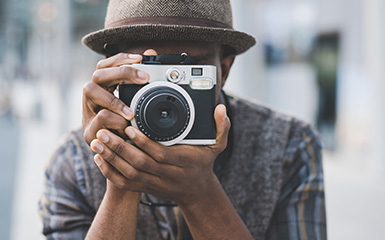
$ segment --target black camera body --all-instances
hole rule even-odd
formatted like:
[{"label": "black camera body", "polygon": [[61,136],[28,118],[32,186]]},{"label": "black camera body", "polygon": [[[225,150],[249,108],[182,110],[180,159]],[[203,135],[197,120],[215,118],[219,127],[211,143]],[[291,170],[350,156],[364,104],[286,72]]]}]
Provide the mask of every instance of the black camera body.
[{"label": "black camera body", "polygon": [[135,112],[135,116],[131,123],[131,125],[137,128],[152,140],[157,141],[167,146],[175,144],[208,145],[216,144],[216,129],[214,117],[214,111],[216,104],[216,67],[211,65],[179,65],[133,64],[132,67],[143,71],[149,73],[150,79],[148,83],[143,85],[131,84],[119,84],[119,98]]}]

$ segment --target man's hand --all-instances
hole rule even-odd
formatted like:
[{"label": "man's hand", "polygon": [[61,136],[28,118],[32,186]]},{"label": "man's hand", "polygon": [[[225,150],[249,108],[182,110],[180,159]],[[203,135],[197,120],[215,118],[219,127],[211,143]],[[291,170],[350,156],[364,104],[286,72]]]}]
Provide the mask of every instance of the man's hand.
[{"label": "man's hand", "polygon": [[135,145],[126,142],[121,138],[110,131],[104,129],[97,132],[97,139],[93,140],[91,144],[91,148],[98,153],[95,157],[95,161],[106,178],[122,189],[149,193],[162,199],[174,201],[179,204],[188,204],[207,197],[209,192],[219,183],[213,171],[213,165],[218,154],[224,150],[227,144],[227,137],[230,126],[230,122],[226,114],[226,108],[222,105],[218,105],[214,114],[217,130],[216,144],[209,146],[175,145],[176,146],[166,147],[159,143],[151,140],[138,130],[132,127],[126,127],[125,132]]},{"label": "man's hand", "polygon": [[96,133],[101,129],[107,129],[116,130],[120,136],[124,136],[124,128],[127,127],[127,120],[131,120],[134,116],[134,112],[112,93],[118,84],[122,83],[145,84],[149,79],[149,75],[146,73],[128,66],[134,63],[140,63],[142,58],[141,55],[133,54],[120,53],[107,59],[100,60],[97,65],[97,69],[93,74],[91,82],[87,83],[83,89],[83,116],[82,123],[84,131],[84,138],[88,144],[94,139],[96,138]]},{"label": "man's hand", "polygon": [[227,138],[230,127],[230,122],[223,105],[218,105],[215,110],[215,118],[217,130],[216,145],[206,146],[178,145],[166,147],[149,139],[138,130],[132,127],[126,127],[125,132],[136,146],[126,142],[121,138],[106,129],[98,131],[97,138],[91,142],[91,147],[97,154],[94,159],[104,176],[122,191],[128,190],[149,193],[159,198],[176,202],[182,211],[194,239],[252,239],[252,236],[232,205],[213,171],[213,165],[218,154],[224,150],[227,144]]},{"label": "man's hand", "polygon": [[[149,139],[138,130],[132,127],[128,127],[127,120],[134,118],[134,113],[119,99],[112,94],[118,84],[123,83],[146,84],[149,79],[149,75],[129,66],[121,66],[141,62],[141,55],[119,54],[104,60],[100,61],[90,83],[84,87],[83,102],[83,119],[84,137],[86,141],[97,154],[94,159],[103,174],[108,180],[107,191],[89,232],[89,236],[93,239],[115,236],[119,238],[123,236],[130,236],[135,239],[136,217],[139,199],[139,192],[146,192],[165,200],[171,200],[179,205],[187,222],[194,239],[252,239],[251,235],[238,215],[219,182],[213,171],[214,160],[226,147],[230,123],[223,105],[217,106],[214,114],[217,131],[216,144],[209,146],[178,145],[166,147]],[[133,141],[134,145],[124,141],[122,136],[127,136]],[[148,50],[143,53],[149,55],[156,55],[155,50]],[[121,218],[112,217],[114,221],[109,217],[117,215]]]},{"label": "man's hand", "polygon": [[[127,120],[131,120],[134,116],[134,114],[129,107],[125,105],[122,101],[114,96],[113,92],[118,84],[123,83],[145,84],[149,79],[148,74],[133,68],[127,65],[135,63],[139,63],[142,59],[141,55],[121,53],[106,59],[102,60],[97,64],[97,68],[92,77],[92,81],[86,84],[83,90],[83,118],[82,122],[84,131],[84,138],[88,144],[96,137],[96,133],[101,129],[107,129],[114,130],[121,136],[125,135],[124,130],[127,126]],[[135,239],[137,215],[140,196],[139,192],[123,191],[117,188],[111,181],[107,181],[107,189],[105,195],[87,235],[86,239],[106,239],[107,237],[111,239]],[[148,50],[146,54],[157,54],[152,50]]]}]

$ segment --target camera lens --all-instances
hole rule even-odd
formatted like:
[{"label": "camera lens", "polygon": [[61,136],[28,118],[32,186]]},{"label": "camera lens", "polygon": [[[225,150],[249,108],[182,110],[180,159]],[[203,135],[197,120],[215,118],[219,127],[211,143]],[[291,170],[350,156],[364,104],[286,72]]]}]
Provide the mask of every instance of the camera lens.
[{"label": "camera lens", "polygon": [[165,110],[161,112],[161,117],[163,118],[167,118],[169,114],[168,111]]},{"label": "camera lens", "polygon": [[152,140],[161,141],[167,141],[175,139],[185,131],[190,121],[190,107],[187,101],[183,95],[175,89],[164,86],[158,86],[147,91],[142,94],[137,104],[135,120],[138,128]]}]

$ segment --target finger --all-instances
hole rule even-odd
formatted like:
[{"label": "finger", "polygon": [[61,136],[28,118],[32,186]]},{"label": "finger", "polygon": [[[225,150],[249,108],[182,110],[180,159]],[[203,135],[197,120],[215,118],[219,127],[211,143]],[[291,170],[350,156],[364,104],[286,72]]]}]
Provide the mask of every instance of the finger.
[{"label": "finger", "polygon": [[226,108],[223,104],[219,104],[215,109],[214,116],[216,124],[217,133],[216,138],[216,144],[209,147],[214,150],[218,153],[218,154],[223,151],[226,147],[227,145],[228,135],[231,125],[230,120],[227,115],[226,112]]},{"label": "finger", "polygon": [[138,191],[137,183],[130,181],[116,169],[112,166],[105,160],[104,160],[102,156],[98,154],[97,153],[94,157],[94,161],[106,179],[108,179],[116,186],[120,189],[122,189],[134,191]]},{"label": "finger", "polygon": [[83,109],[90,109],[94,110],[106,108],[116,113],[128,120],[132,120],[134,116],[134,112],[127,106],[118,98],[114,95],[93,82],[88,82],[83,89]]},{"label": "finger", "polygon": [[149,74],[143,71],[134,68],[128,65],[121,65],[123,66],[115,67],[98,69],[93,73],[92,80],[95,83],[106,89],[110,89],[117,85],[121,83],[144,84],[148,82],[149,78]]},{"label": "finger", "polygon": [[97,137],[106,147],[103,152],[102,156],[112,165],[119,169],[123,168],[127,164],[138,170],[152,175],[159,176],[165,172],[165,167],[161,165],[153,160],[150,156],[145,153],[132,145],[126,142],[121,138],[107,130],[102,129],[97,133]]},{"label": "finger", "polygon": [[97,63],[97,69],[100,69],[114,67],[118,67],[122,65],[128,64],[128,65],[136,63],[140,63],[142,60],[142,56],[138,54],[119,53],[111,57],[101,60]]},{"label": "finger", "polygon": [[126,135],[130,138],[137,147],[141,149],[148,154],[156,161],[160,163],[162,163],[176,165],[172,159],[168,158],[169,154],[168,153],[169,149],[163,145],[155,141],[153,141],[143,134],[142,132],[135,128],[131,126],[130,126],[125,129],[125,131]]},{"label": "finger", "polygon": [[105,129],[114,130],[118,131],[122,136],[125,135],[124,130],[128,125],[128,121],[126,119],[119,115],[106,109],[101,109],[95,117],[90,125],[90,128],[95,130],[95,133],[101,129]]},{"label": "finger", "polygon": [[141,176],[138,170],[136,169],[127,162],[122,159],[121,157],[114,153],[109,150],[107,146],[106,146],[98,139],[94,139],[91,143],[90,145],[92,150],[97,153],[107,162],[112,166],[119,172],[128,180],[133,181],[140,181]]},{"label": "finger", "polygon": [[[149,75],[142,71],[136,69],[129,66],[123,66],[128,65],[135,63],[140,63],[142,59],[142,56],[137,54],[120,53],[109,58],[101,60],[97,65],[97,69],[94,73],[92,78],[93,82],[97,83],[103,87],[108,89],[113,87],[120,83],[145,84],[149,79]],[[153,49],[148,49],[143,53],[146,55],[157,55],[157,52]]]},{"label": "finger", "polygon": [[146,51],[142,54],[145,55],[158,55],[158,53],[153,49],[149,49],[145,50]]},{"label": "finger", "polygon": [[121,116],[106,109],[102,109],[91,121],[91,123],[85,128],[84,135],[84,139],[85,139],[87,143],[89,143],[94,139],[96,138],[96,134],[100,129],[104,129],[115,130],[121,138],[126,138],[126,136],[124,132],[124,130],[128,125],[128,124],[127,120],[122,117]]}]

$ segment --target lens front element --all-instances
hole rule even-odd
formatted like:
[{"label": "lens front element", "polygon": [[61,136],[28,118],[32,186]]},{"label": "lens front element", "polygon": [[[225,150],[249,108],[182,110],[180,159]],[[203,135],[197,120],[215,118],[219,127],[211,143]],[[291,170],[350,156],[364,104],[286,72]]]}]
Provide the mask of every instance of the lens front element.
[{"label": "lens front element", "polygon": [[194,121],[195,113],[193,104],[191,98],[185,90],[178,85],[166,82],[153,82],[140,89],[135,95],[131,105],[136,104],[130,107],[137,113],[131,124],[136,127],[152,140],[158,141],[166,145],[172,145],[184,139],[191,129]]}]

